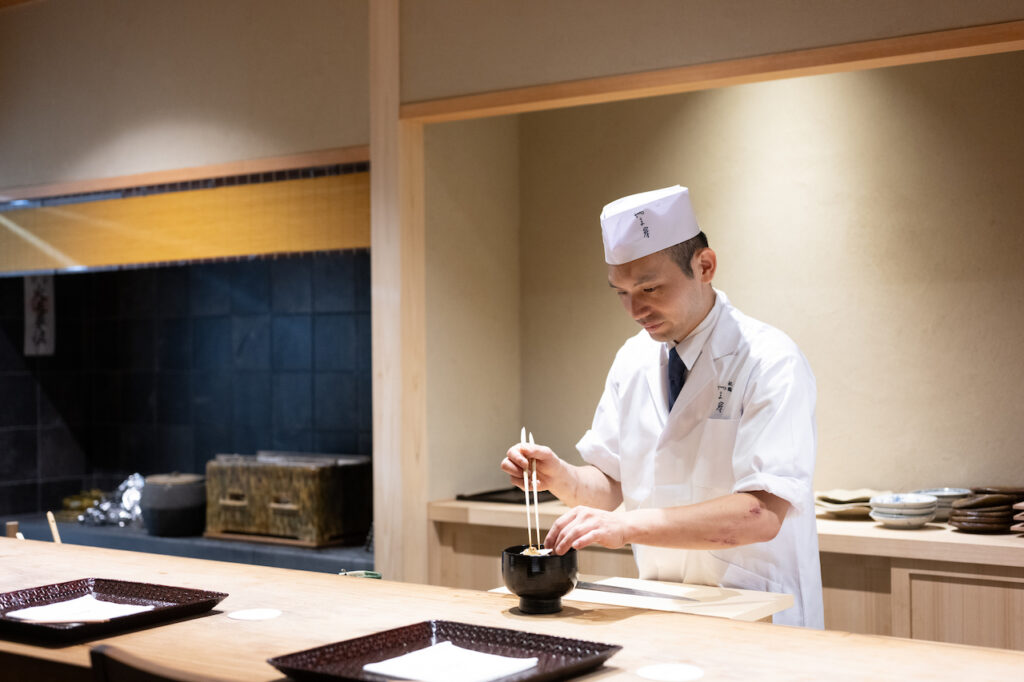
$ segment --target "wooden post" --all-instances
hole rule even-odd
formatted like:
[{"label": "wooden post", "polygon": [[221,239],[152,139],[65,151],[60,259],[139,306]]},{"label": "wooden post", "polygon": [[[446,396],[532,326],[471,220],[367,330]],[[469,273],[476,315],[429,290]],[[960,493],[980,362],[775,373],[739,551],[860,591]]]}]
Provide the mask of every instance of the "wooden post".
[{"label": "wooden post", "polygon": [[375,567],[385,579],[424,583],[428,581],[427,457],[425,370],[425,284],[423,123],[399,121],[399,0],[376,0],[370,4],[371,207],[371,299],[374,451],[373,458]]},{"label": "wooden post", "polygon": [[6,524],[6,537],[11,538],[15,538],[19,530],[19,521],[7,521]]}]

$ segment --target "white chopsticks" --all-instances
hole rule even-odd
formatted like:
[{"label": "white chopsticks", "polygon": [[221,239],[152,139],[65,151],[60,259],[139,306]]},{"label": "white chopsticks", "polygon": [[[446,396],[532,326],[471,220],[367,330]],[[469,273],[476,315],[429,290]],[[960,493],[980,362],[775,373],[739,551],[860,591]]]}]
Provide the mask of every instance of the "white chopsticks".
[{"label": "white chopsticks", "polygon": [[[531,460],[532,468],[533,494],[533,506],[535,518],[535,526],[537,537],[537,549],[540,550],[542,545],[540,534],[539,519],[538,496],[538,484],[536,468],[536,460]],[[529,432],[529,442],[531,445],[535,444],[532,432]]]},{"label": "white chopsticks", "polygon": [[[530,503],[530,484],[528,472],[524,472],[524,488],[526,516],[528,535],[528,548],[533,549],[533,535],[531,526]],[[521,443],[526,443],[527,433],[524,425],[521,430]]]},{"label": "white chopsticks", "polygon": [[[524,488],[526,508],[526,515],[528,535],[528,549],[534,549],[534,541],[533,528],[536,528],[536,537],[537,541],[536,548],[539,551],[541,546],[539,520],[538,497],[538,486],[536,470],[536,462],[531,459],[532,468],[532,472],[529,467],[524,473]],[[532,432],[529,435],[529,439],[527,442],[527,432],[524,425],[521,430],[521,442],[526,443],[535,444]],[[532,473],[533,501],[533,506],[534,524],[531,525],[530,503],[531,473]]]}]

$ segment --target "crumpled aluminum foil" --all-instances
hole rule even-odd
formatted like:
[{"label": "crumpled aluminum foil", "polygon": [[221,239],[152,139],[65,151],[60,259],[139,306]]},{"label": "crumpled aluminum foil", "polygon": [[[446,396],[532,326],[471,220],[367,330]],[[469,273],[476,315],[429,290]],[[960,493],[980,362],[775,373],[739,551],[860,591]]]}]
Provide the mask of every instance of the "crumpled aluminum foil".
[{"label": "crumpled aluminum foil", "polygon": [[77,518],[80,524],[98,526],[102,525],[133,526],[142,526],[141,510],[139,505],[144,485],[144,477],[138,473],[134,473],[122,482],[114,492],[103,497],[99,503],[86,509]]}]

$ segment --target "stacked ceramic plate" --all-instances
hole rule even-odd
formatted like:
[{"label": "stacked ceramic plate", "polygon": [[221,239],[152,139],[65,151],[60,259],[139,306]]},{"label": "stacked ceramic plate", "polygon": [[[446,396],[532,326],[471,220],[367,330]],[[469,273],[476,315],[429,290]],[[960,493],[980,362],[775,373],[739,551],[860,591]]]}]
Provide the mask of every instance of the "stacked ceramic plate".
[{"label": "stacked ceramic plate", "polygon": [[1020,502],[1012,506],[1015,513],[1013,520],[1017,522],[1010,529],[1011,531],[1018,532],[1024,532],[1024,502]]},{"label": "stacked ceramic plate", "polygon": [[957,500],[971,495],[971,490],[966,488],[954,488],[945,487],[941,488],[922,489],[913,491],[914,494],[932,495],[936,497],[938,501],[934,521],[944,522],[948,520],[953,502]]},{"label": "stacked ceramic plate", "polygon": [[935,518],[938,502],[937,496],[911,493],[898,493],[872,497],[870,501],[871,510],[870,514],[871,518],[887,527],[906,529],[920,528]]},{"label": "stacked ceramic plate", "polygon": [[972,495],[956,500],[953,504],[949,524],[961,531],[977,533],[1006,533],[1011,532],[1014,520],[1014,505],[1024,501],[1024,488],[998,487],[981,487],[972,489]]},{"label": "stacked ceramic plate", "polygon": [[863,488],[854,490],[842,489],[834,489],[826,491],[817,492],[815,496],[816,511],[838,518],[866,518],[870,512],[870,500],[873,496],[887,494],[889,492]]}]

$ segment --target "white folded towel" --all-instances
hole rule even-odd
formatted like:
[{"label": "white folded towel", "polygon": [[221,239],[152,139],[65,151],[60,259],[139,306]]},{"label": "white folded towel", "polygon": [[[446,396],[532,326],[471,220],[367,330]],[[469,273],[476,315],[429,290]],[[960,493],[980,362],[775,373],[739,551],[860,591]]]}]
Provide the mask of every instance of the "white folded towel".
[{"label": "white folded towel", "polygon": [[143,605],[123,604],[98,600],[91,593],[81,597],[64,601],[7,612],[5,617],[26,621],[52,623],[63,623],[104,621],[153,609],[154,605]]},{"label": "white folded towel", "polygon": [[429,682],[487,682],[520,672],[536,666],[538,658],[514,658],[478,652],[463,648],[447,641],[390,659],[364,666],[365,671],[389,677]]}]

